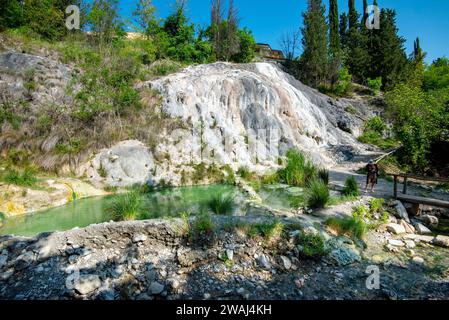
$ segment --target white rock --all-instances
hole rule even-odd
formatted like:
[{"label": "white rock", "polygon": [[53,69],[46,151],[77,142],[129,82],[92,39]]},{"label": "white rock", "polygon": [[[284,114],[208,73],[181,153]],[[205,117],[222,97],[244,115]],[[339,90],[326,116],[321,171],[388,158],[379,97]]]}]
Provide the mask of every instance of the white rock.
[{"label": "white rock", "polygon": [[405,243],[404,242],[400,240],[390,239],[389,241],[388,239],[388,244],[389,244],[396,247],[404,247],[405,245]]},{"label": "white rock", "polygon": [[227,249],[226,251],[226,255],[227,259],[232,261],[234,257],[234,251],[230,249]]},{"label": "white rock", "polygon": [[142,234],[138,235],[135,235],[132,240],[134,244],[135,243],[144,242],[147,240],[147,236]]},{"label": "white rock", "polygon": [[386,227],[388,231],[392,233],[397,235],[401,234],[405,234],[406,232],[405,228],[402,225],[391,223],[386,226]]},{"label": "white rock", "polygon": [[406,246],[408,249],[412,249],[416,247],[416,245],[414,241],[412,240],[406,240],[404,241]]},{"label": "white rock", "polygon": [[82,275],[77,281],[75,278],[75,281],[74,288],[77,293],[81,295],[85,295],[89,294],[98,289],[101,285],[101,281],[98,275]]},{"label": "white rock", "polygon": [[423,258],[416,256],[417,257],[413,257],[413,259],[412,259],[414,263],[421,264],[423,264],[425,262]]}]

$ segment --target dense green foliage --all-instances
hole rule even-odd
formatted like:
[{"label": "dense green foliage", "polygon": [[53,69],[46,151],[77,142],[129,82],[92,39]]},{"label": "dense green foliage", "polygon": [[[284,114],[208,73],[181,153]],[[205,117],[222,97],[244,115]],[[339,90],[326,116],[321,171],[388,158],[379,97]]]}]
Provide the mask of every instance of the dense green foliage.
[{"label": "dense green foliage", "polygon": [[305,83],[317,87],[326,80],[328,65],[328,27],[325,15],[326,9],[321,0],[309,0],[308,6],[308,10],[303,14],[304,24],[303,28],[301,29],[303,38],[302,37],[303,53],[299,61],[301,80]]},{"label": "dense green foliage", "polygon": [[293,149],[287,152],[287,166],[283,169],[279,170],[278,174],[280,179],[285,183],[289,185],[296,186],[305,186],[309,184],[317,175],[318,169],[311,161],[306,158],[304,154],[297,150]]},{"label": "dense green foliage", "polygon": [[0,175],[0,179],[5,183],[19,186],[32,187],[36,184],[37,180],[37,179],[35,175],[35,171],[30,168],[25,168],[22,173],[14,169],[8,169]]}]

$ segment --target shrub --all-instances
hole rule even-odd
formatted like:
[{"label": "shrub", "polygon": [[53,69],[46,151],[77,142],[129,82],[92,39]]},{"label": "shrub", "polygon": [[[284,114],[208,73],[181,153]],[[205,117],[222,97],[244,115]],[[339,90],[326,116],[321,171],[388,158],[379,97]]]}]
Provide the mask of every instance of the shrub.
[{"label": "shrub", "polygon": [[195,218],[192,224],[192,230],[196,236],[204,236],[211,235],[214,231],[214,225],[212,221],[211,216],[207,211],[201,211]]},{"label": "shrub", "polygon": [[335,86],[334,92],[338,95],[340,96],[344,96],[348,94],[351,91],[352,87],[351,83],[352,81],[352,77],[347,68],[343,68],[339,70],[338,75],[338,80]]},{"label": "shrub", "polygon": [[248,232],[251,237],[260,236],[264,237],[266,240],[270,242],[275,239],[279,239],[281,236],[284,229],[284,225],[280,222],[276,221],[272,221],[274,222],[263,223],[251,225],[249,232]]},{"label": "shrub", "polygon": [[346,179],[344,188],[342,193],[343,193],[344,196],[349,197],[358,197],[360,194],[358,183],[355,177],[350,177]]},{"label": "shrub", "polygon": [[301,254],[306,257],[315,259],[320,258],[327,253],[325,245],[325,241],[323,237],[319,234],[308,234],[302,233],[298,240],[298,244],[302,247]]},{"label": "shrub", "polygon": [[242,178],[246,180],[248,180],[252,178],[252,174],[249,169],[248,167],[244,166],[245,167],[240,167],[237,172],[237,176],[238,175]]},{"label": "shrub", "polygon": [[3,181],[8,184],[12,184],[14,185],[31,187],[35,185],[37,181],[37,179],[35,176],[35,172],[31,168],[27,168],[21,173],[16,170],[8,170],[4,173],[3,177]]},{"label": "shrub", "polygon": [[381,213],[382,211],[383,206],[385,202],[385,199],[381,198],[374,198],[369,201],[370,213],[372,214],[377,213]]},{"label": "shrub", "polygon": [[223,179],[223,183],[231,185],[234,185],[235,183],[235,175],[233,170],[229,165],[225,165],[223,168],[223,169],[226,174],[225,174]]},{"label": "shrub", "polygon": [[366,233],[368,229],[366,222],[353,216],[352,217],[342,218],[331,218],[326,221],[326,225],[337,232],[338,234],[343,235],[347,235],[354,239],[361,239]]},{"label": "shrub", "polygon": [[305,192],[305,199],[308,207],[317,209],[320,208],[324,208],[328,202],[330,198],[330,194],[328,186],[322,181],[318,179],[311,181]]},{"label": "shrub", "polygon": [[262,177],[262,184],[267,185],[272,185],[278,183],[279,183],[279,177],[278,173],[274,173],[270,174],[267,174]]},{"label": "shrub", "polygon": [[108,206],[107,211],[111,216],[114,221],[131,221],[137,219],[141,215],[143,211],[142,206],[142,200],[141,196],[139,192],[133,190],[125,194],[119,196]]},{"label": "shrub", "polygon": [[318,170],[318,178],[327,185],[329,184],[329,170],[323,168]]},{"label": "shrub", "polygon": [[233,213],[235,206],[234,196],[228,194],[226,195],[222,194],[220,195],[216,195],[208,202],[208,206],[211,211],[215,214],[222,215],[230,215]]},{"label": "shrub", "polygon": [[372,90],[375,95],[377,95],[380,91],[382,87],[382,77],[378,77],[374,79],[369,78],[367,79],[367,83],[368,87]]},{"label": "shrub", "polygon": [[304,154],[297,150],[293,149],[287,152],[287,164],[285,168],[280,170],[278,173],[281,179],[286,183],[293,186],[305,186],[317,176],[317,168],[313,165],[314,164],[305,158]]},{"label": "shrub", "polygon": [[383,121],[381,117],[377,116],[376,116],[367,121],[367,122],[365,125],[365,131],[372,131],[377,133],[381,136],[383,136],[385,132],[388,128],[384,121]]}]

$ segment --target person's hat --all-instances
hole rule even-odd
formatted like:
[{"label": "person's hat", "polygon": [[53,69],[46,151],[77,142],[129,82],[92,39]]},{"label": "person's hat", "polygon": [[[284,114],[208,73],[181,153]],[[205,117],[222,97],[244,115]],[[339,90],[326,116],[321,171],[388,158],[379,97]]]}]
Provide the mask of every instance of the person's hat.
[{"label": "person's hat", "polygon": [[374,164],[374,162],[375,161],[371,160],[370,159],[369,164]]}]

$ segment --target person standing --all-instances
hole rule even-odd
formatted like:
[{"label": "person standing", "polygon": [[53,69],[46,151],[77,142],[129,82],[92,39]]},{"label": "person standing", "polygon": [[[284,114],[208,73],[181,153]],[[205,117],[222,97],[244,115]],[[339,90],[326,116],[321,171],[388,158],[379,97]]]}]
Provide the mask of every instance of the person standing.
[{"label": "person standing", "polygon": [[366,167],[367,171],[367,180],[366,184],[365,193],[369,192],[368,191],[368,187],[371,187],[371,192],[373,192],[375,187],[375,184],[376,186],[378,182],[379,170],[378,166],[372,159],[367,165]]}]

